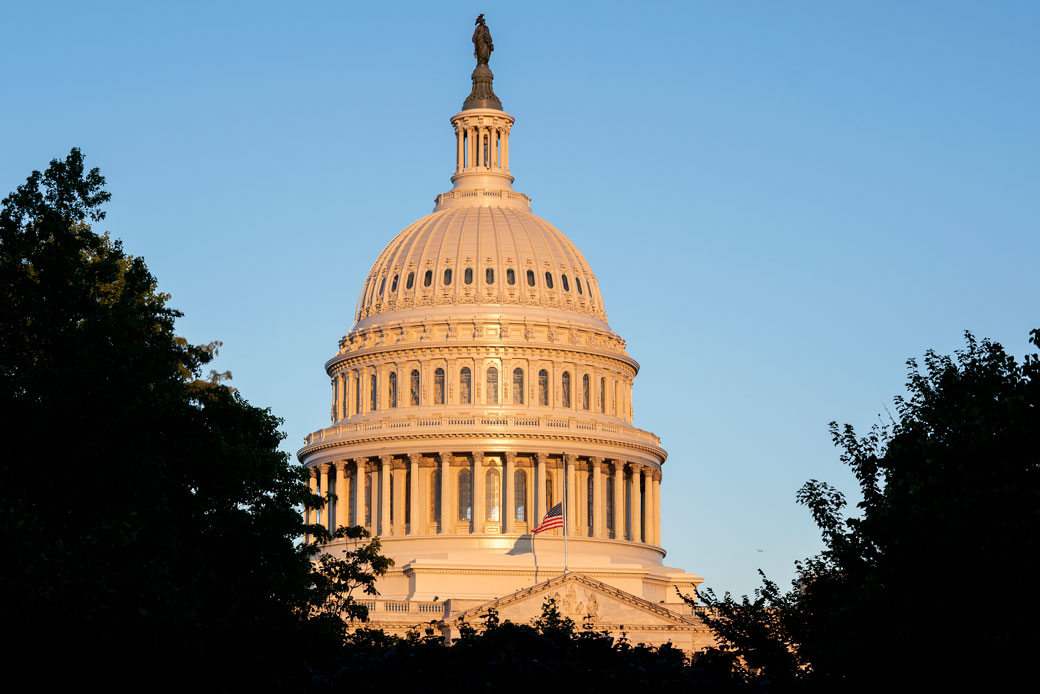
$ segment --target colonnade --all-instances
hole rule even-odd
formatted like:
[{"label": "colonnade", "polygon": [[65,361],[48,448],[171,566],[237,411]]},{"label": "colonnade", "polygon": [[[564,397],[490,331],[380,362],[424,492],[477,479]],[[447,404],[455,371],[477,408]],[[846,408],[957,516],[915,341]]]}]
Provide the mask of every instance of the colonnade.
[{"label": "colonnade", "polygon": [[660,468],[653,464],[564,453],[464,452],[444,451],[434,454],[416,452],[359,457],[311,466],[310,490],[330,500],[323,509],[306,509],[305,522],[333,528],[343,525],[364,525],[373,535],[386,536],[492,534],[518,535],[532,532],[550,507],[562,501],[566,489],[566,519],[569,536],[621,540],[660,546]]},{"label": "colonnade", "polygon": [[485,123],[477,122],[472,118],[465,118],[454,121],[457,144],[457,155],[456,174],[476,170],[509,172],[509,152],[508,137],[510,128],[508,123]]}]

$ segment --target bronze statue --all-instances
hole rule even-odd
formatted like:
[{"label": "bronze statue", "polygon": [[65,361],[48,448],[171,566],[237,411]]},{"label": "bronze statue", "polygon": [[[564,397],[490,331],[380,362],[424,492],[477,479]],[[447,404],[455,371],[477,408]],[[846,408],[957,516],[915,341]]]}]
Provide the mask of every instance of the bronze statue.
[{"label": "bronze statue", "polygon": [[480,14],[476,20],[476,26],[472,38],[475,48],[474,55],[477,59],[477,66],[487,66],[489,61],[490,55],[494,48],[490,32],[485,23],[484,15]]}]

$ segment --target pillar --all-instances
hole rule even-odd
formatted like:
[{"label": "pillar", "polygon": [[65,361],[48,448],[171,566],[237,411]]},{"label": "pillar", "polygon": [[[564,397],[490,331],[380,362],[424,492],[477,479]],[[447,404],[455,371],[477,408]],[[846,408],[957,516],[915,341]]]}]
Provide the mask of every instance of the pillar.
[{"label": "pillar", "polygon": [[614,538],[620,540],[625,538],[626,522],[625,487],[624,464],[621,460],[612,460],[614,471]]},{"label": "pillar", "polygon": [[504,515],[503,520],[503,528],[505,534],[510,534],[515,532],[515,516],[516,512],[515,507],[515,453],[508,451],[505,455],[505,459],[502,489],[503,501],[502,507]]},{"label": "pillar", "polygon": [[455,131],[457,138],[457,172],[460,173],[464,170],[464,130],[456,123]]},{"label": "pillar", "polygon": [[566,526],[567,534],[571,536],[577,535],[578,531],[577,518],[577,505],[576,480],[577,476],[575,473],[574,456],[570,454],[564,454],[564,471],[566,483],[566,487],[565,491],[566,497],[565,501],[566,513]]},{"label": "pillar", "polygon": [[646,544],[655,544],[655,531],[654,510],[656,506],[656,502],[653,485],[653,479],[654,471],[649,467],[645,469],[645,527],[644,532]]},{"label": "pillar", "polygon": [[[503,150],[502,163],[502,168],[508,171],[509,167],[509,154],[508,141],[509,129],[508,125],[503,127],[502,134],[502,146]],[[572,392],[573,390],[573,382],[572,384]]]},{"label": "pillar", "polygon": [[[312,495],[318,494],[318,489],[317,470],[312,467],[309,470],[310,475],[308,481],[309,490]],[[311,525],[316,523],[316,509],[309,506],[305,506],[304,511],[304,520],[307,525]],[[309,542],[313,539],[309,533],[305,533],[305,541]]]},{"label": "pillar", "polygon": [[417,452],[408,455],[409,463],[409,477],[410,499],[408,534],[413,535],[420,534],[422,528],[425,520],[426,514],[424,510],[424,504],[421,502],[419,490],[419,460],[420,456]]},{"label": "pillar", "polygon": [[331,466],[328,464],[321,464],[318,466],[320,477],[320,493],[325,502],[323,509],[318,509],[318,515],[317,522],[327,529],[329,526],[329,513],[330,508],[329,501],[329,470]]},{"label": "pillar", "polygon": [[536,467],[534,497],[535,505],[535,512],[534,516],[531,520],[532,528],[537,527],[547,511],[546,506],[545,491],[546,471],[545,466],[547,454],[543,453],[536,453]]},{"label": "pillar", "polygon": [[473,487],[473,519],[471,528],[471,532],[478,533],[482,533],[485,521],[485,483],[483,467],[483,453],[479,452],[472,453],[473,461],[473,469],[472,473]]},{"label": "pillar", "polygon": [[633,466],[632,473],[632,542],[642,542],[642,506],[641,483],[641,466]]},{"label": "pillar", "polygon": [[390,523],[390,485],[392,482],[390,474],[391,470],[392,456],[385,455],[380,457],[380,475],[379,494],[380,496],[378,534],[383,536],[392,534]]},{"label": "pillar", "polygon": [[660,547],[662,542],[661,533],[661,508],[660,485],[662,475],[662,471],[655,471],[653,476],[654,502],[653,512],[654,518],[654,544]]},{"label": "pillar", "polygon": [[336,482],[335,487],[336,501],[335,508],[336,512],[335,523],[335,528],[350,525],[349,514],[349,482],[347,477],[346,462],[341,460],[335,463],[336,471]]},{"label": "pillar", "polygon": [[589,462],[590,472],[593,476],[593,524],[592,533],[593,537],[600,538],[606,537],[606,519],[605,514],[606,508],[606,504],[604,492],[604,485],[602,459],[593,457]]},{"label": "pillar", "polygon": [[439,455],[441,463],[441,516],[440,520],[441,526],[441,534],[448,534],[454,521],[451,506],[451,491],[452,487],[451,464],[452,454],[449,452],[441,452]]},{"label": "pillar", "polygon": [[365,463],[364,458],[357,458],[355,464],[353,478],[354,497],[353,516],[353,525],[364,525],[364,485]]}]

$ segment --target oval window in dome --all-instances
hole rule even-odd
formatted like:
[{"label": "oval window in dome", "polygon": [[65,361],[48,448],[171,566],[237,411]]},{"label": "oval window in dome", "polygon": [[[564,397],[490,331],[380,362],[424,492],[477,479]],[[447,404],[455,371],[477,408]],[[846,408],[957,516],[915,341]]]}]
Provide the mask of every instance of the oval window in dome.
[{"label": "oval window in dome", "polygon": [[414,272],[410,272],[407,277],[406,284],[406,289],[412,289],[414,285]]},{"label": "oval window in dome", "polygon": [[494,285],[494,272],[493,268],[486,268],[485,278],[486,284],[490,285]]},{"label": "oval window in dome", "polygon": [[561,280],[564,291],[570,291],[568,279],[565,275],[561,275]]},{"label": "oval window in dome", "polygon": [[472,268],[466,268],[464,272],[464,282],[468,285],[472,284],[473,280],[473,272]]},{"label": "oval window in dome", "polygon": [[551,272],[546,271],[545,275],[546,285],[548,289],[554,289],[553,278]]},{"label": "oval window in dome", "polygon": [[448,267],[444,272],[444,278],[443,282],[445,286],[450,286],[452,281],[452,270]]},{"label": "oval window in dome", "polygon": [[506,272],[506,279],[508,285],[515,285],[515,272],[512,268],[508,268]]},{"label": "oval window in dome", "polygon": [[391,285],[391,292],[395,292],[397,291],[399,275],[394,275]]},{"label": "oval window in dome", "polygon": [[425,272],[423,286],[426,287],[430,287],[432,283],[432,270],[428,270]]},{"label": "oval window in dome", "polygon": [[575,280],[575,282],[577,290],[579,294],[583,294],[582,286],[581,283],[580,279],[576,275]]},{"label": "oval window in dome", "polygon": [[381,281],[379,290],[379,294],[382,295],[384,292],[386,282],[386,278],[384,277]]},{"label": "oval window in dome", "polygon": [[533,270],[527,270],[526,274],[528,286],[533,287],[535,286],[535,276]]}]

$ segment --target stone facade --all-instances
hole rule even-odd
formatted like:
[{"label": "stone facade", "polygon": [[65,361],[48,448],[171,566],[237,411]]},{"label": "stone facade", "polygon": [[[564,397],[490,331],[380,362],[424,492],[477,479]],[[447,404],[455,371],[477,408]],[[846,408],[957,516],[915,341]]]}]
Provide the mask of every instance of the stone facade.
[{"label": "stone facade", "polygon": [[[310,521],[335,526],[361,524],[379,537],[396,566],[379,582],[380,599],[371,601],[373,623],[398,633],[434,619],[448,636],[459,617],[478,623],[477,614],[493,605],[506,618],[525,622],[540,613],[542,599],[553,596],[580,624],[586,616],[596,625],[651,644],[669,641],[691,650],[711,642],[698,619],[676,590],[689,594],[702,578],[664,565],[660,526],[660,488],[666,455],[657,436],[634,426],[632,387],[640,365],[627,354],[624,340],[610,329],[596,276],[576,246],[551,224],[530,213],[530,198],[513,190],[509,165],[509,135],[515,119],[503,111],[476,107],[450,118],[456,136],[454,188],[436,198],[434,212],[406,228],[382,251],[362,285],[354,323],[325,367],[331,381],[331,425],[308,435],[298,457],[312,472],[312,489],[331,498],[331,504]],[[549,507],[564,501],[566,529],[530,534]]]}]

